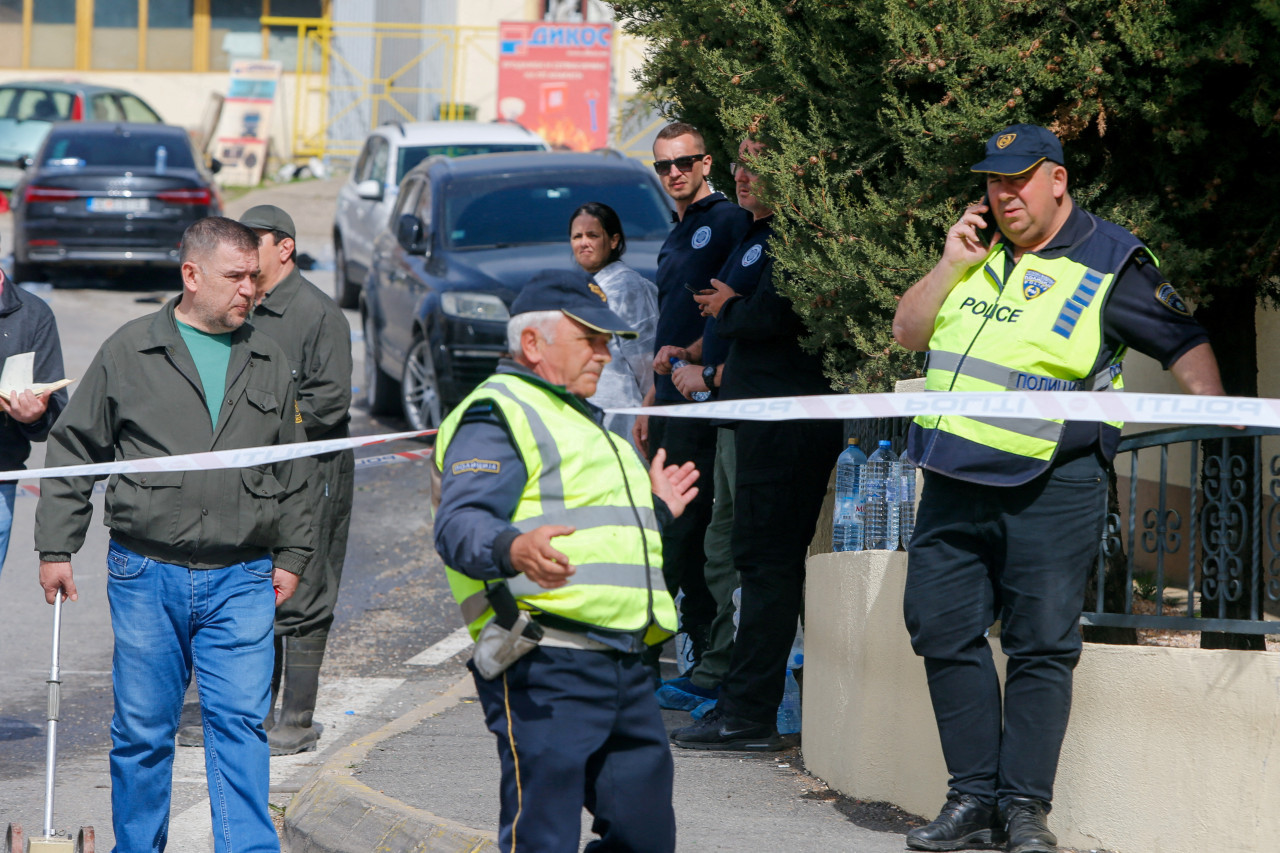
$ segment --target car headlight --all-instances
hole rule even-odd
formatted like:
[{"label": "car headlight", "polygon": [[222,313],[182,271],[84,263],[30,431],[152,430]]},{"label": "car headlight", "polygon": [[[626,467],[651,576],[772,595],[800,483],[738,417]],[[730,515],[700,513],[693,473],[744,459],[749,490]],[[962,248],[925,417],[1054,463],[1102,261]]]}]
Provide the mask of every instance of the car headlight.
[{"label": "car headlight", "polygon": [[491,294],[456,292],[448,292],[441,295],[441,308],[447,315],[468,320],[507,321],[510,315],[506,306],[500,298]]}]

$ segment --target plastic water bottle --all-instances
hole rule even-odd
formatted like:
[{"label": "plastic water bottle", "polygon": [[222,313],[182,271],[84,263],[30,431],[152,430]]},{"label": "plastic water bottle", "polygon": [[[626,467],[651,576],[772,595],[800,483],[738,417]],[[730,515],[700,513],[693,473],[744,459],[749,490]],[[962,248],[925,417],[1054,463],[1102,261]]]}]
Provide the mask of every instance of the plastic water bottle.
[{"label": "plastic water bottle", "polygon": [[799,685],[792,670],[787,668],[783,697],[777,713],[776,727],[780,735],[793,734],[801,731],[802,720]]},{"label": "plastic water bottle", "polygon": [[861,480],[864,491],[865,509],[865,519],[864,532],[867,550],[896,550],[898,545],[898,519],[899,515],[898,496],[901,485],[901,473],[897,455],[892,451],[889,440],[880,440],[878,448],[863,467]]},{"label": "plastic water bottle", "polygon": [[905,550],[909,545],[914,529],[916,470],[915,466],[905,459],[899,461],[901,472],[901,486],[899,494],[899,532],[902,546]]},{"label": "plastic water bottle", "polygon": [[860,475],[867,458],[859,446],[857,438],[850,438],[847,447],[838,457],[836,471],[835,511],[833,525],[833,552],[862,550],[865,546],[864,537],[865,505],[861,498],[860,485]]},{"label": "plastic water bottle", "polygon": [[[704,402],[710,399],[711,393],[709,390],[695,392],[691,395],[691,399],[695,402]],[[671,357],[670,362],[673,371],[682,367],[688,366],[688,362],[682,359],[675,357]]]},{"label": "plastic water bottle", "polygon": [[[683,629],[682,618],[675,638],[675,659],[678,672],[682,676],[694,666],[693,644],[692,639]],[[681,611],[681,604],[685,593],[680,589],[675,597],[674,601],[678,615]]]},{"label": "plastic water bottle", "polygon": [[788,669],[795,670],[799,670],[803,668],[804,662],[804,639],[803,626],[798,624],[797,630],[788,659],[787,665]]},{"label": "plastic water bottle", "polygon": [[155,161],[155,170],[156,174],[164,174],[167,166],[167,148],[162,145],[157,147]]}]

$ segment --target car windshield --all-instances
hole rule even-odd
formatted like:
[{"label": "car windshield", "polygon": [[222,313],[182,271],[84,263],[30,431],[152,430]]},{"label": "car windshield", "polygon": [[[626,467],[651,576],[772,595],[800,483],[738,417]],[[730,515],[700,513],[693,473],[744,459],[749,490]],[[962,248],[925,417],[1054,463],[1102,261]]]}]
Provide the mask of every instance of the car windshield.
[{"label": "car windshield", "polygon": [[158,170],[162,168],[195,168],[190,148],[183,140],[172,135],[141,132],[87,133],[73,131],[51,136],[44,150],[43,159],[45,165],[77,167],[90,166],[151,168]]},{"label": "car windshield", "polygon": [[397,185],[413,167],[431,156],[441,155],[455,157],[485,154],[543,150],[540,144],[517,143],[494,143],[490,144],[460,144],[413,146],[399,148],[396,178]]},{"label": "car windshield", "polygon": [[578,205],[591,201],[605,204],[618,212],[627,240],[664,240],[670,229],[670,212],[653,183],[644,178],[613,171],[603,173],[584,172],[511,174],[455,179],[444,189],[444,235],[449,248],[461,249],[526,244],[568,242],[569,218]]}]

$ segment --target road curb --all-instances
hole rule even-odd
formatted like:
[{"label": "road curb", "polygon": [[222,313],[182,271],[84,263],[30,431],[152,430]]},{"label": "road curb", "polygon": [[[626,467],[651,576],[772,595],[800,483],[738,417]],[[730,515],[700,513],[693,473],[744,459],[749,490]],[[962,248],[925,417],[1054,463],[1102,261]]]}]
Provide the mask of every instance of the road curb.
[{"label": "road curb", "polygon": [[475,689],[471,676],[464,677],[436,698],[422,704],[378,730],[351,743],[333,754],[290,802],[284,817],[284,838],[290,853],[491,853],[497,853],[496,833],[474,829],[410,806],[367,787],[351,777],[352,770],[359,767],[378,743],[411,729],[429,717],[449,709]]}]

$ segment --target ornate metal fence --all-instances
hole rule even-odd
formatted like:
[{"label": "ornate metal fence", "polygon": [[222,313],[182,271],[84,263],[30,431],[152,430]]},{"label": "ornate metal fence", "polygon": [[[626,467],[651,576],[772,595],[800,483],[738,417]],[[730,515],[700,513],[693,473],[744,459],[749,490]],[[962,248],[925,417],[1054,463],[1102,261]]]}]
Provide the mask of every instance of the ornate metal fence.
[{"label": "ornate metal fence", "polygon": [[[1280,635],[1280,622],[1265,619],[1268,605],[1280,606],[1280,454],[1264,458],[1263,437],[1280,434],[1280,430],[1183,427],[1135,434],[1122,439],[1115,464],[1122,507],[1108,514],[1097,561],[1097,570],[1081,620],[1085,625]],[[1158,463],[1158,478],[1152,477],[1151,459]],[[1152,604],[1135,608],[1135,596]]]}]

